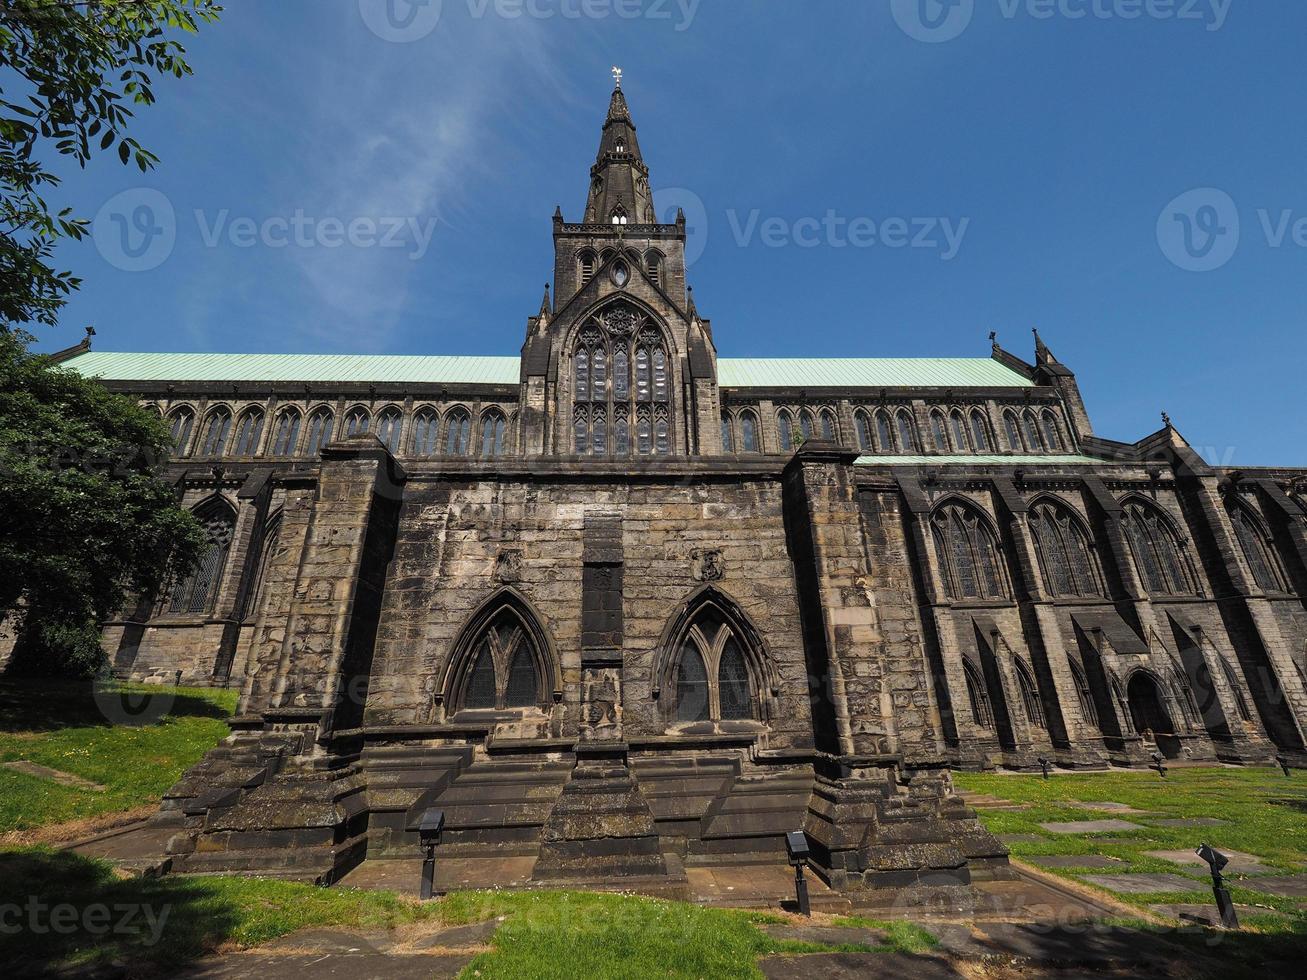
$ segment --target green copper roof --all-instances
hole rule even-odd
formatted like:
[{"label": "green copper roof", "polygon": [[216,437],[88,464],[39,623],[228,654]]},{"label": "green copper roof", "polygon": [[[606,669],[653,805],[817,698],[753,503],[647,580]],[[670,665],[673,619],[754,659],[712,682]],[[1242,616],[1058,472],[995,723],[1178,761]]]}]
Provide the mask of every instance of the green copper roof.
[{"label": "green copper roof", "polygon": [[993,465],[1076,465],[1103,464],[1106,460],[1082,455],[978,455],[864,455],[855,460],[855,465],[905,466],[928,465],[968,465],[972,466]]},{"label": "green copper roof", "polygon": [[[90,351],[64,363],[83,374],[117,381],[330,382],[516,384],[519,379],[519,356],[492,356],[295,354],[140,353]],[[838,359],[787,358],[773,359],[719,359],[719,384],[729,388],[840,387],[1029,387],[1033,383],[990,358],[860,358]]]}]

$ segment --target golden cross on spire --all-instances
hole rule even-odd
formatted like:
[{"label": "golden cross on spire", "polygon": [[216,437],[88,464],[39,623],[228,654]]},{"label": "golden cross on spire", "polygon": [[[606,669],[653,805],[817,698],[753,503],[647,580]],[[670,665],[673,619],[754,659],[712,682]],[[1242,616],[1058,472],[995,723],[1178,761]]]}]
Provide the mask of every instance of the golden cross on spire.
[{"label": "golden cross on spire", "polygon": [[621,88],[623,69],[614,65],[611,70],[615,81],[615,86],[618,90]]}]

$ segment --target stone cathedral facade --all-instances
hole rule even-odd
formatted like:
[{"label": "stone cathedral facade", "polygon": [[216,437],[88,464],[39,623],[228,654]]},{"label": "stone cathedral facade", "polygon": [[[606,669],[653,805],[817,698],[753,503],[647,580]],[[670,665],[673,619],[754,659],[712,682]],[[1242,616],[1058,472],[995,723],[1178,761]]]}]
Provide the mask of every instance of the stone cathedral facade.
[{"label": "stone cathedral facade", "polygon": [[518,357],[132,354],[70,349],[60,359],[153,407],[170,423],[178,451],[167,472],[209,531],[210,551],[193,577],[104,630],[113,665],[126,677],[241,687],[233,734],[170,790],[158,819],[176,825],[174,865],[187,870],[276,870],[333,881],[362,859],[416,854],[416,822],[430,806],[445,811],[447,850],[534,855],[537,880],[633,878],[675,882],[685,863],[778,859],[785,830],[807,829],[821,875],[845,890],[1004,873],[1004,850],[949,791],[950,768],[1144,766],[1154,751],[1173,759],[1266,763],[1278,754],[1302,764],[1307,723],[1307,472],[1276,469],[1225,471],[1207,465],[1170,424],[1131,445],[1096,436],[1073,374],[1037,337],[1030,362],[995,343],[989,358],[725,360],[686,280],[684,219],[659,224],[633,119],[620,86],[613,93],[580,222],[555,212],[553,287],[528,321]]}]

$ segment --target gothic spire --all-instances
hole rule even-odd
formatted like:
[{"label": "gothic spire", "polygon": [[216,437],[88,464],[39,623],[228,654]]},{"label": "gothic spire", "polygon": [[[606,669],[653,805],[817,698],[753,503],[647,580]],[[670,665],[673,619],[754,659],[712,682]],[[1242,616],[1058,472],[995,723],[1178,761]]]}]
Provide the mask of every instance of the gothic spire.
[{"label": "gothic spire", "polygon": [[648,181],[648,170],[643,161],[634,124],[621,84],[620,69],[614,69],[616,83],[602,131],[597,157],[590,174],[590,186],[584,220],[587,224],[652,224],[657,222]]}]

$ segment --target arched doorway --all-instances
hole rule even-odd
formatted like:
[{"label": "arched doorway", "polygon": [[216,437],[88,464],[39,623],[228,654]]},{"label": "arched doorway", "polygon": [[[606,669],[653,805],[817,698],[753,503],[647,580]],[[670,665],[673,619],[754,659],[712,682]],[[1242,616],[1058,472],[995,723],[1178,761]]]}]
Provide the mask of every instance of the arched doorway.
[{"label": "arched doorway", "polygon": [[1176,736],[1175,727],[1165,706],[1165,702],[1156,682],[1150,675],[1138,670],[1130,680],[1127,689],[1127,697],[1133,725],[1140,735],[1150,731],[1158,746],[1158,750],[1168,759],[1180,758],[1180,741]]}]

